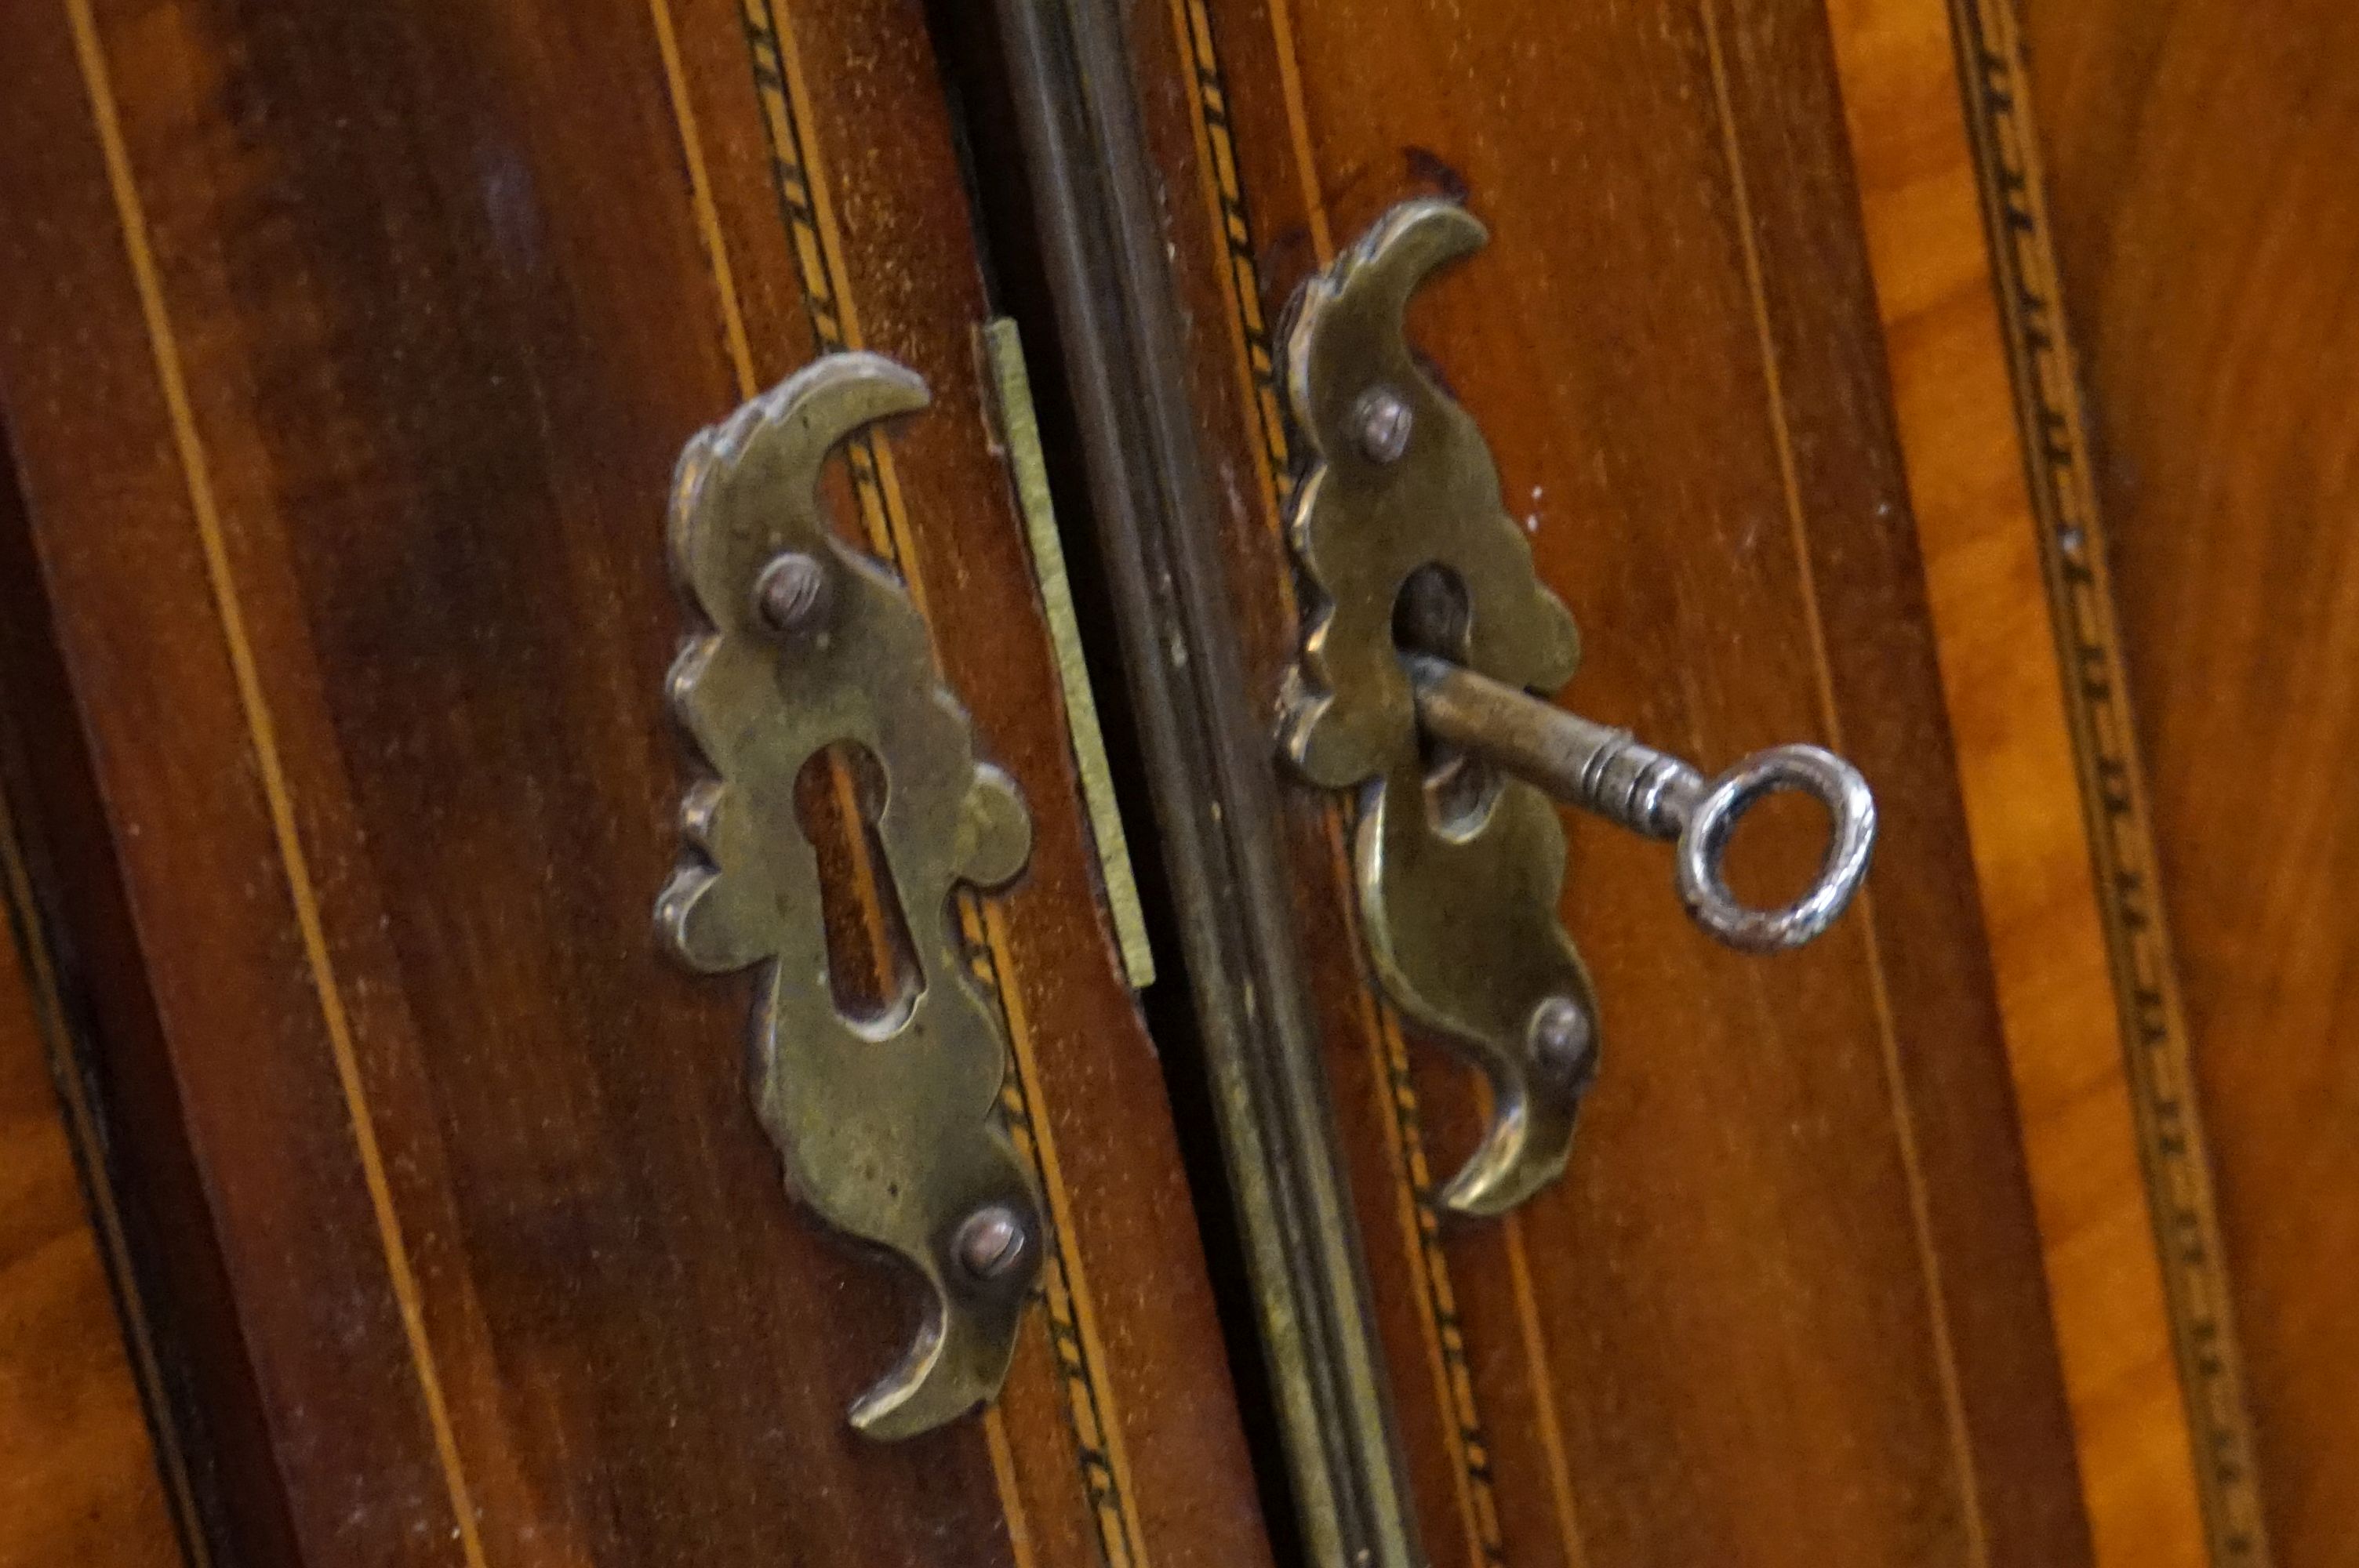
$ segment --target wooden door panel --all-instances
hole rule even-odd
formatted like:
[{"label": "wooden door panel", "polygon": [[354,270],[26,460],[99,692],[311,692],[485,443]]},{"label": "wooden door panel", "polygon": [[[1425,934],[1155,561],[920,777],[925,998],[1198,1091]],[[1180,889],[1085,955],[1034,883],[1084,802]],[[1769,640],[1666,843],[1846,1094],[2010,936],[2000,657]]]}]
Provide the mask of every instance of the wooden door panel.
[{"label": "wooden door panel", "polygon": [[[198,1488],[254,1556],[365,1562],[1258,1562],[1268,1558],[1158,1069],[1109,935],[1047,643],[976,364],[995,272],[1043,346],[1073,302],[1001,204],[1018,178],[983,15],[878,0],[598,0],[586,9],[71,0],[0,17],[13,93],[0,108],[0,390],[34,514],[1,542],[1,611],[54,614],[63,682],[6,648],[7,697],[37,736],[29,800],[65,850],[62,953],[92,993],[95,1070],[136,1149],[116,1155],[204,1423]],[[1565,911],[1602,994],[1607,1049],[1565,1182],[1504,1224],[1446,1224],[1430,1201],[1483,1124],[1474,1084],[1381,1003],[1352,927],[1347,804],[1286,783],[1290,880],[1419,1532],[1435,1563],[2064,1563],[2099,1561],[2193,1560],[2244,1450],[2169,1365],[2191,1343],[2184,1266],[2158,1253],[2135,1169],[2155,1087],[2127,1072],[2140,1003],[2102,973],[2136,902],[2091,866],[2043,613],[2004,384],[2025,304],[1993,301],[1958,128],[1937,0],[1834,7],[1840,64],[1819,7],[1705,0],[1647,7],[1166,0],[1126,14],[1188,360],[1256,715],[1273,719],[1300,619],[1281,525],[1296,460],[1273,375],[1275,328],[1298,284],[1403,196],[1464,200],[1494,241],[1419,297],[1411,333],[1488,436],[1544,577],[1582,620],[1588,654],[1565,699],[1713,766],[1774,741],[1820,740],[1860,762],[1885,808],[1878,871],[1855,911],[1812,950],[1767,963],[1714,949],[1680,916],[1662,850],[1575,820]],[[684,437],[821,351],[868,345],[921,370],[936,401],[830,470],[839,522],[906,571],[989,755],[1020,778],[1039,828],[1025,882],[963,913],[1015,1040],[1010,1093],[1058,1237],[1004,1400],[984,1418],[897,1449],[853,1438],[842,1408],[907,1342],[915,1302],[785,1200],[739,1067],[747,989],[662,966],[645,928],[686,769],[658,698],[681,614],[658,579],[664,480]],[[1230,969],[1187,953],[1205,1037],[1255,1014],[1287,962]],[[1967,779],[1962,811],[1919,556],[1920,507]],[[1747,831],[1770,870],[1807,857],[1810,825],[1788,816]],[[1863,246],[1842,99],[1870,156],[1875,273]],[[1992,55],[1973,138],[2017,67]],[[2036,1232],[2014,1094],[2031,1125]]]},{"label": "wooden door panel", "polygon": [[[1158,1067],[1101,915],[1051,662],[1007,482],[989,448],[972,332],[987,309],[925,30],[909,7],[612,2],[586,8],[71,4],[8,12],[1,373],[44,572],[265,1429],[285,1496],[234,1499],[253,1535],[332,1562],[1254,1562],[1266,1554]],[[1027,878],[980,916],[1058,1242],[1000,1409],[909,1444],[875,1445],[845,1427],[844,1406],[898,1354],[916,1324],[914,1294],[791,1207],[746,1098],[742,1046],[750,986],[689,977],[658,958],[647,911],[674,856],[684,760],[659,707],[680,616],[663,575],[659,529],[672,460],[689,434],[821,351],[867,345],[925,374],[935,406],[856,454],[835,491],[845,526],[897,550],[989,754],[1021,782],[1037,826]]]},{"label": "wooden door panel", "polygon": [[1599,983],[1607,1049],[1565,1183],[1501,1226],[1440,1226],[1426,1200],[1470,1144],[1481,1110],[1468,1077],[1368,1001],[1348,916],[1337,806],[1303,791],[1292,796],[1299,897],[1427,1548],[1438,1562],[2071,1562],[2088,1552],[2011,1101],[1823,19],[1813,6],[1308,8],[1211,0],[1133,34],[1179,252],[1258,693],[1272,712],[1297,628],[1278,525],[1292,461],[1272,385],[1269,328],[1299,280],[1397,200],[1424,192],[1459,197],[1491,228],[1490,247],[1430,286],[1412,310],[1411,334],[1486,432],[1545,577],[1582,621],[1588,652],[1569,699],[1706,762],[1792,738],[1832,743],[1864,768],[1885,806],[1877,871],[1857,910],[1813,950],[1767,964],[1712,949],[1679,914],[1661,851],[1576,820],[1565,914]]},{"label": "wooden door panel", "polygon": [[[2359,600],[2354,413],[2359,326],[2349,291],[2359,240],[2349,155],[2359,126],[2359,17],[2341,5],[2024,5],[2054,233],[2060,315],[2074,329],[2099,432],[2088,477],[2107,518],[2130,716],[2147,761],[2159,903],[2179,959],[2191,1088],[2201,1104],[2220,1206],[2205,1345],[2216,1362],[2230,1289],[2248,1375],[2251,1432],[2216,1433],[2245,1413],[2205,1409],[2207,1447],[2240,1467],[2210,1482],[2234,1503],[2245,1559],[2298,1565],[2353,1562],[2359,1476],[2359,1059],[2350,1051],[2354,942],[2348,896],[2359,818],[2348,782]],[[2270,780],[2267,808],[2253,806],[2259,776]]]},{"label": "wooden door panel", "polygon": [[1847,0],[1830,5],[1975,851],[2096,1556],[2099,1563],[2266,1563],[2270,1552],[2238,1348],[2169,932],[2157,912],[2158,842],[2122,676],[2124,647],[2105,570],[2109,535],[2092,477],[2098,457],[2059,289],[2057,200],[2043,178],[2038,112],[2014,7],[1998,0]]}]

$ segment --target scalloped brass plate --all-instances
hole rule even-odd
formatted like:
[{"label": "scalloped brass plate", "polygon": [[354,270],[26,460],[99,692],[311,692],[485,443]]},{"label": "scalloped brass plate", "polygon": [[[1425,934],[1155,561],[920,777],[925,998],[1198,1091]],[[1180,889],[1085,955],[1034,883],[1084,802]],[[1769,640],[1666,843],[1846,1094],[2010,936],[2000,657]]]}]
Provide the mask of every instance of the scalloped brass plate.
[{"label": "scalloped brass plate", "polygon": [[1528,543],[1504,508],[1496,468],[1474,420],[1421,372],[1404,333],[1404,309],[1429,274],[1485,243],[1484,226],[1456,204],[1422,200],[1398,205],[1306,288],[1286,341],[1288,395],[1311,460],[1294,499],[1291,540],[1314,592],[1298,677],[1289,695],[1284,748],[1303,776],[1322,787],[1362,790],[1353,853],[1364,939],[1383,988],[1408,1019],[1465,1056],[1486,1076],[1494,1097],[1490,1123],[1476,1151],[1440,1194],[1443,1206],[1466,1215],[1493,1216],[1517,1205],[1562,1173],[1580,1098],[1595,1073],[1596,1005],[1588,975],[1557,914],[1567,846],[1557,809],[1542,791],[1509,776],[1481,777],[1474,795],[1451,802],[1431,788],[1412,687],[1396,635],[1396,613],[1414,576],[1442,572],[1458,597],[1447,647],[1430,650],[1515,688],[1551,693],[1571,678],[1580,657],[1571,615],[1537,579]]},{"label": "scalloped brass plate", "polygon": [[[832,449],[864,424],[925,406],[929,393],[917,375],[873,353],[837,353],[821,359],[689,442],[675,477],[669,537],[674,575],[700,624],[672,668],[668,690],[675,712],[712,775],[690,789],[682,812],[688,849],[657,905],[659,934],[678,957],[701,972],[762,969],[750,1043],[754,1102],[793,1192],[832,1227],[883,1249],[922,1277],[932,1296],[926,1323],[902,1360],[853,1405],[852,1425],[877,1439],[907,1438],[957,1418],[997,1395],[1045,1240],[1041,1200],[1004,1123],[999,1103],[1007,1054],[1003,1018],[971,974],[951,909],[955,885],[1000,886],[1020,872],[1030,851],[1030,816],[1010,779],[977,759],[970,719],[936,669],[926,629],[898,579],[833,535],[818,499],[821,465]],[[819,858],[796,816],[795,781],[806,762],[838,741],[864,746],[885,776],[875,828],[919,973],[914,996],[879,1019],[845,1017],[831,991]],[[798,572],[789,593],[766,595],[782,561]]]}]

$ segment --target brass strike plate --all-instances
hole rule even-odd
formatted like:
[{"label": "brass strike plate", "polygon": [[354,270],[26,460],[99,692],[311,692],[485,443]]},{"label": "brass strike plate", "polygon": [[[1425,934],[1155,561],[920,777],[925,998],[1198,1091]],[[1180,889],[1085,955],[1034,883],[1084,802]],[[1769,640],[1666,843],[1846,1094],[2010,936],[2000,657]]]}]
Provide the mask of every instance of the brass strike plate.
[{"label": "brass strike plate", "polygon": [[[657,908],[659,934],[679,958],[702,972],[762,969],[751,1039],[753,1099],[793,1192],[833,1227],[885,1249],[925,1279],[933,1298],[928,1321],[903,1359],[852,1407],[853,1426],[875,1439],[908,1438],[952,1420],[997,1395],[1046,1238],[1041,1200],[1010,1139],[999,1101],[1008,1055],[1004,1020],[969,972],[951,907],[955,885],[1000,886],[1017,875],[1029,857],[1031,820],[1012,780],[977,757],[970,720],[936,670],[926,628],[898,579],[832,535],[817,495],[822,461],[862,425],[925,406],[929,395],[916,374],[873,353],[825,356],[688,443],[675,479],[669,526],[673,572],[700,625],[671,668],[671,707],[712,775],[690,789],[682,809],[687,849]],[[833,1000],[818,854],[796,814],[796,779],[810,761],[840,741],[864,748],[884,780],[874,827],[918,973],[880,1017],[846,1017]]]}]

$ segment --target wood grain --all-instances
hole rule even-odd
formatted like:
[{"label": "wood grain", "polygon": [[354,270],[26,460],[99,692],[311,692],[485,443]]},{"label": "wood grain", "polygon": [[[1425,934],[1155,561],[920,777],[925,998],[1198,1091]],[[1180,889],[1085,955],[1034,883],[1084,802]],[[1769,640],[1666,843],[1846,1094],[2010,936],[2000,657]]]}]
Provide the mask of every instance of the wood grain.
[{"label": "wood grain", "polygon": [[2125,1565],[2206,1563],[2192,1438],[2176,1364],[2107,950],[2041,560],[2038,518],[2029,491],[1973,153],[1966,133],[1951,6],[1940,0],[1831,0],[1830,7],[1908,473],[1919,531],[1968,816],[2097,1561]]},{"label": "wood grain", "polygon": [[2359,932],[2346,892],[2359,866],[2359,805],[2346,781],[2359,741],[2359,189],[2351,178],[2351,150],[2359,135],[2359,16],[2334,3],[2032,4],[2025,5],[2064,289],[2098,423],[2098,480],[2113,534],[2115,582],[2161,849],[2258,1430],[2263,1489],[2277,1562],[2290,1566],[2359,1563],[2359,1061],[2347,1047],[2359,991]]},{"label": "wood grain", "polygon": [[[530,6],[84,5],[11,8],[0,201],[18,214],[0,241],[0,387],[21,454],[41,569],[136,935],[125,986],[147,986],[222,1276],[203,1357],[252,1355],[244,1393],[281,1493],[232,1490],[229,1529],[259,1557],[341,1563],[1244,1563],[1266,1557],[1158,1067],[1103,922],[1018,519],[985,430],[972,331],[985,308],[945,111],[920,19],[906,6],[612,0],[558,17]],[[749,989],[684,976],[658,959],[647,912],[674,853],[683,762],[659,703],[679,620],[660,567],[665,485],[683,438],[818,351],[865,344],[924,373],[936,406],[860,452],[834,489],[847,529],[899,555],[990,755],[1022,783],[1038,827],[1027,880],[981,913],[981,945],[1017,1035],[1018,1087],[1059,1223],[1057,1254],[999,1411],[906,1446],[868,1445],[843,1426],[844,1405],[907,1342],[912,1293],[795,1210],[747,1105],[740,1054]]]},{"label": "wood grain", "polygon": [[1290,464],[1270,395],[1267,327],[1299,278],[1397,199],[1436,190],[1464,200],[1493,231],[1491,247],[1426,290],[1411,331],[1487,432],[1543,570],[1586,629],[1589,658],[1569,697],[1709,761],[1775,740],[1819,737],[1850,748],[1886,801],[1889,825],[1867,904],[1822,947],[1767,968],[1714,951],[1683,925],[1654,849],[1576,821],[1567,911],[1604,999],[1608,1055],[1565,1183],[1506,1226],[1438,1227],[1427,1184],[1467,1147],[1479,1108],[1462,1075],[1372,1007],[1350,926],[1332,806],[1297,795],[1298,874],[1427,1547],[1437,1563],[2079,1562],[2089,1553],[1994,994],[1964,839],[1826,35],[1817,12],[1787,7],[1394,6],[1379,14],[1227,1],[1173,6],[1169,36],[1141,26],[1137,47],[1201,355],[1198,373],[1263,699],[1272,702],[1297,632],[1277,525]]},{"label": "wood grain", "polygon": [[0,911],[9,940],[0,943],[0,1566],[17,1568],[101,1562],[130,1568],[176,1568],[185,1562],[107,1271],[101,1237],[79,1178],[69,1117],[52,1073],[60,1038],[56,998],[42,995],[27,942],[38,941],[15,824],[0,806]]}]

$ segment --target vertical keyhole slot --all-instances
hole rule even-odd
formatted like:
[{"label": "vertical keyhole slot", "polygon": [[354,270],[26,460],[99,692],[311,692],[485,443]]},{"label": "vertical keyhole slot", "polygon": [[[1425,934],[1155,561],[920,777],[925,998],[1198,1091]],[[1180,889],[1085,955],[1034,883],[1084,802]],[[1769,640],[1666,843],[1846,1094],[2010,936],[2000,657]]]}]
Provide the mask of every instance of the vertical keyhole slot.
[{"label": "vertical keyhole slot", "polygon": [[[1472,609],[1463,582],[1456,572],[1438,563],[1428,563],[1408,575],[1396,599],[1393,618],[1394,644],[1402,654],[1422,654],[1461,664],[1466,663],[1471,638]],[[1448,837],[1463,838],[1479,830],[1498,797],[1502,777],[1489,762],[1459,747],[1435,738],[1420,728],[1419,736],[1426,804],[1438,830]]]},{"label": "vertical keyhole slot", "polygon": [[830,990],[837,1012],[856,1031],[875,1040],[888,1037],[904,1026],[923,989],[924,977],[877,826],[886,805],[888,784],[881,762],[865,746],[841,740],[810,757],[797,775],[794,796],[798,821],[818,855]]}]

